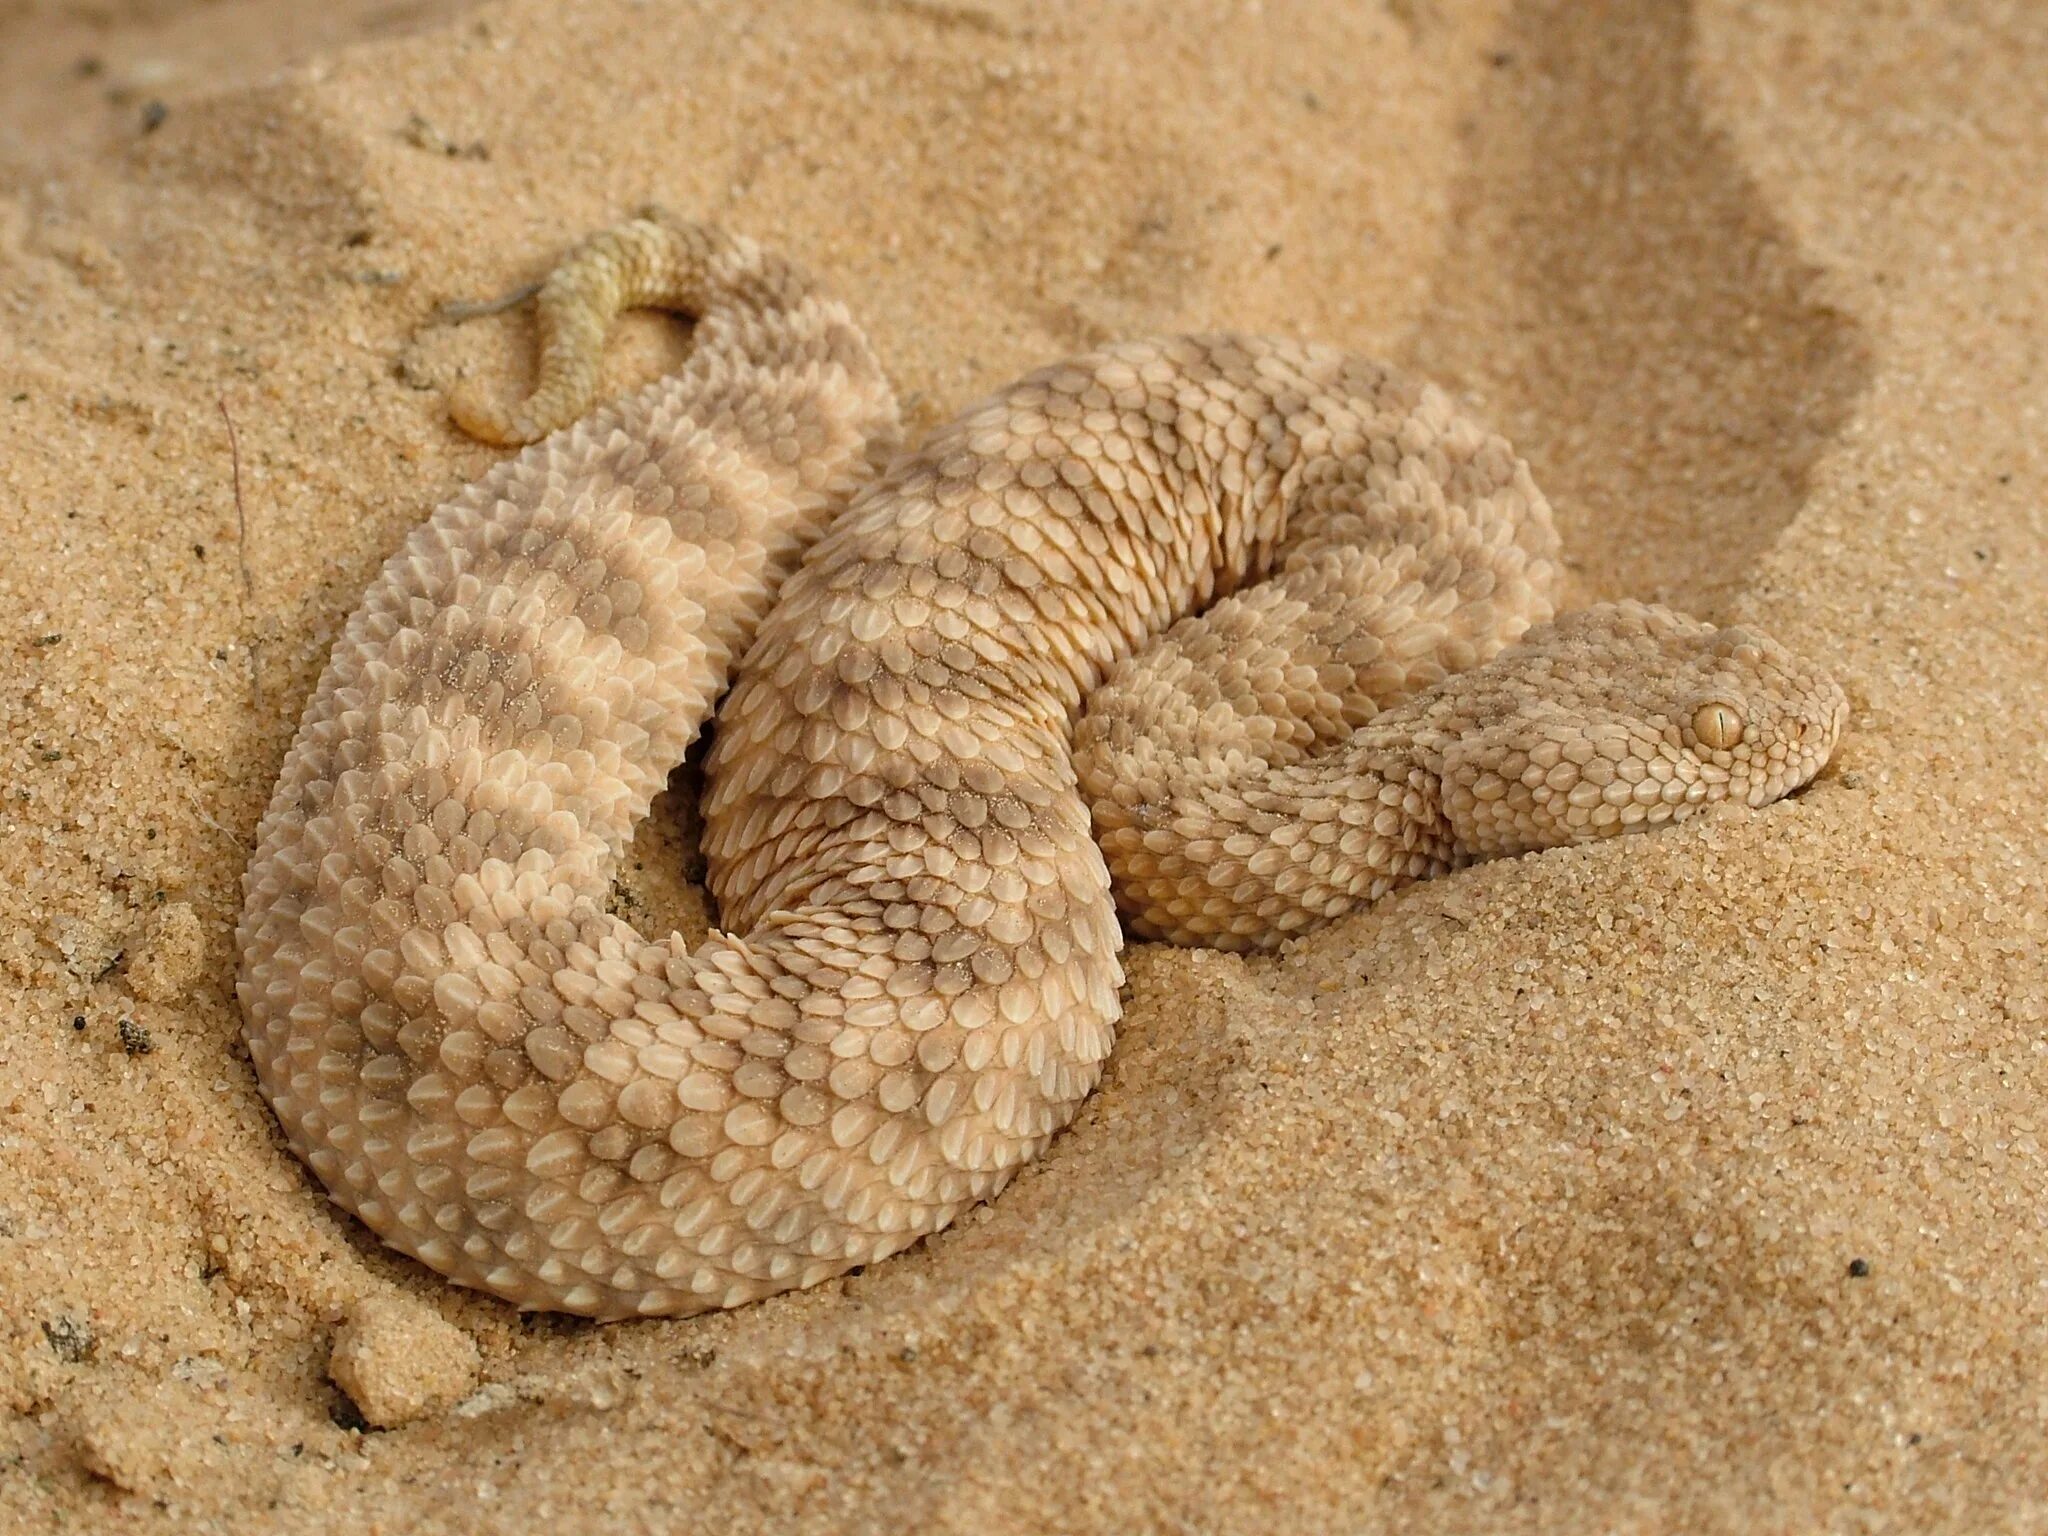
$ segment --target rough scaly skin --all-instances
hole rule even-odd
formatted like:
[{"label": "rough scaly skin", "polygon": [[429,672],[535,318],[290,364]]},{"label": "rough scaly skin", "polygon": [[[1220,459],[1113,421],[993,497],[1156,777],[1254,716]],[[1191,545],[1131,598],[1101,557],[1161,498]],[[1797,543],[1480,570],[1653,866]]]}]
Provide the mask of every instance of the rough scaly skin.
[{"label": "rough scaly skin", "polygon": [[[654,216],[587,241],[544,288],[542,385],[517,414],[462,406],[469,426],[501,441],[546,437],[439,510],[387,564],[339,641],[287,759],[245,882],[240,991],[259,1080],[293,1143],[344,1208],[445,1275],[520,1303],[602,1316],[691,1313],[809,1284],[899,1250],[998,1190],[1077,1110],[1112,1045],[1121,975],[1111,868],[1137,925],[1188,940],[1256,945],[1460,860],[1599,836],[1732,795],[1759,804],[1812,775],[1840,729],[1840,693],[1770,642],[1633,605],[1580,614],[1499,654],[1551,608],[1556,536],[1522,462],[1435,391],[1330,349],[1227,335],[1129,343],[1030,375],[858,490],[894,438],[895,405],[852,320],[752,243]],[[692,953],[606,913],[610,875],[633,827],[704,721],[752,635],[718,724],[704,818],[712,884],[727,928]],[[700,316],[688,367],[580,423],[609,317],[644,302]],[[1078,734],[1076,712],[1121,661]]]},{"label": "rough scaly skin", "polygon": [[[1415,622],[1410,603],[1446,605],[1447,572],[1393,586],[1376,556],[1350,551],[1323,558],[1178,626],[1094,695],[1076,738],[1081,779],[1128,923],[1145,936],[1230,949],[1265,949],[1403,885],[1471,862],[1671,824],[1718,800],[1760,807],[1804,784],[1826,763],[1846,718],[1846,699],[1830,678],[1752,629],[1714,627],[1658,606],[1627,602],[1591,607],[1531,629],[1489,665],[1418,688],[1447,658],[1499,649],[1500,638],[1469,624]],[[1740,740],[1722,740],[1739,720]]]}]

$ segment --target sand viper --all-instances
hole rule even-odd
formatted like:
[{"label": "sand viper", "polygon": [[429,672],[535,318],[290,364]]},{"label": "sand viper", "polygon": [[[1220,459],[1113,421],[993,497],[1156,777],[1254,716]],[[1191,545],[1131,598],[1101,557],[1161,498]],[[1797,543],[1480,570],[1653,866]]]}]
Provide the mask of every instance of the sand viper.
[{"label": "sand viper", "polygon": [[[510,415],[458,400],[458,419],[481,437],[532,444],[435,512],[384,566],[336,645],[287,756],[245,882],[239,990],[257,1075],[292,1144],[345,1209],[440,1273],[521,1304],[607,1317],[692,1313],[810,1284],[901,1249],[996,1191],[1064,1125],[1097,1082],[1119,1018],[1121,926],[1183,942],[1260,947],[1459,863],[1665,824],[1717,799],[1761,805],[1807,781],[1831,753],[1847,707],[1829,678],[1763,636],[1629,603],[1553,616],[1558,540],[1524,462],[1437,389],[1340,350],[1241,335],[1190,336],[1117,345],[1031,374],[898,456],[893,393],[849,312],[751,241],[652,213],[587,240],[540,290],[543,361],[538,391]],[[704,842],[723,927],[700,946],[644,935],[606,910],[616,859],[729,683],[708,764]],[[693,351],[680,371],[587,416],[608,325],[634,304],[694,314]]]}]

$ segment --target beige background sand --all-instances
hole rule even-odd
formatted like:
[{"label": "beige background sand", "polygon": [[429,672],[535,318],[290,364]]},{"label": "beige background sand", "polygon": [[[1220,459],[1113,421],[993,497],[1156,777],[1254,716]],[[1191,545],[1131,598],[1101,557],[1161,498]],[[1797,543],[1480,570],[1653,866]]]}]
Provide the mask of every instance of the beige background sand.
[{"label": "beige background sand", "polygon": [[[1467,0],[1111,6],[836,0],[375,5],[357,0],[0,2],[0,1529],[656,1531],[1991,1530],[2048,1526],[2048,964],[2048,7]],[[530,337],[517,315],[447,330],[431,308],[524,281],[583,230],[655,196],[799,254],[862,312],[922,426],[1030,364],[1125,332],[1226,325],[1312,335],[1386,353],[1461,388],[1526,451],[1561,510],[1582,596],[1637,594],[1763,623],[1839,668],[1856,710],[1836,767],[1798,800],[1641,839],[1484,867],[1415,890],[1266,962],[1139,949],[1126,1028],[1104,1089],[1040,1164],[952,1232],[851,1281],[696,1322],[606,1327],[519,1317],[391,1257],[330,1209],[281,1144],[240,1049],[229,938],[244,850],[326,646],[384,552],[492,455],[445,426],[438,391],[462,367],[516,388]],[[450,1415],[363,1434],[325,1372],[338,1319],[362,1297],[394,1298],[475,1338],[485,1385]],[[681,330],[648,318],[616,350],[620,386],[679,354]]]}]

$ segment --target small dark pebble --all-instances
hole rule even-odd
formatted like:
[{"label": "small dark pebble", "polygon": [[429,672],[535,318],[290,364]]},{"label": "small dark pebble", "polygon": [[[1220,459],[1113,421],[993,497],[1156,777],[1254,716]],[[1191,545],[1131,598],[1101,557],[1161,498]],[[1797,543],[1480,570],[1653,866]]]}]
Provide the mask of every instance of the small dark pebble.
[{"label": "small dark pebble", "polygon": [[1848,1275],[1853,1278],[1864,1278],[1870,1275],[1870,1265],[1866,1259],[1859,1257],[1851,1260],[1848,1266]]},{"label": "small dark pebble", "polygon": [[129,1018],[119,1020],[118,1031],[124,1052],[131,1056],[149,1055],[154,1049],[152,1037],[146,1028]]},{"label": "small dark pebble", "polygon": [[42,1323],[42,1329],[51,1348],[58,1357],[68,1363],[83,1363],[92,1357],[96,1343],[92,1327],[83,1320],[61,1314],[58,1318]]},{"label": "small dark pebble", "polygon": [[196,543],[191,546],[196,557],[202,560],[206,558],[206,547],[200,543]]},{"label": "small dark pebble", "polygon": [[76,1032],[84,1032],[87,1022],[84,1015],[74,1015],[71,1022],[72,1029]]},{"label": "small dark pebble", "polygon": [[30,644],[36,647],[48,647],[56,645],[62,642],[64,635],[60,632],[52,632],[35,637]]},{"label": "small dark pebble", "polygon": [[418,148],[447,156],[483,160],[489,159],[490,151],[483,142],[475,140],[464,146],[452,141],[422,115],[413,113],[400,131],[400,136]]},{"label": "small dark pebble", "polygon": [[166,103],[157,99],[152,99],[144,104],[141,110],[141,127],[144,134],[152,133],[162,126],[169,114],[169,109]]}]

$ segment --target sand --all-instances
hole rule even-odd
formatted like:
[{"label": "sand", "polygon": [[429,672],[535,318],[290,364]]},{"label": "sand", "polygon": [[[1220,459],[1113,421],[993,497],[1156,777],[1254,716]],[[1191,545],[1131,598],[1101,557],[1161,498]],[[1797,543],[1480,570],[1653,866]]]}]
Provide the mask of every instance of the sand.
[{"label": "sand", "polygon": [[[0,26],[0,1529],[132,1531],[1989,1531],[2048,1527],[2048,963],[2048,9],[2036,4],[1507,3],[1020,5],[932,0],[457,5],[269,0],[13,0]],[[282,1144],[240,1046],[230,934],[251,833],[327,646],[385,552],[493,455],[447,427],[440,392],[460,372],[519,388],[531,335],[519,314],[449,328],[433,307],[526,281],[584,230],[655,197],[796,253],[861,312],[922,427],[1030,365],[1124,333],[1225,325],[1318,337],[1381,353],[1451,384],[1516,441],[1559,506],[1580,598],[1636,595],[1761,624],[1837,669],[1855,709],[1835,765],[1794,801],[1602,846],[1489,865],[1416,889],[1263,960],[1137,947],[1125,1028],[1103,1089],[1039,1164],[955,1229],[848,1281],[693,1322],[601,1326],[517,1315],[390,1255],[329,1205]],[[643,835],[635,899],[693,922],[673,825]],[[682,354],[683,330],[647,317],[614,350],[616,386]],[[423,1393],[378,1431],[328,1372],[361,1395]]]}]

